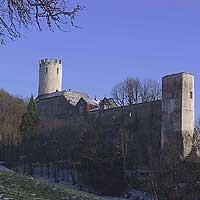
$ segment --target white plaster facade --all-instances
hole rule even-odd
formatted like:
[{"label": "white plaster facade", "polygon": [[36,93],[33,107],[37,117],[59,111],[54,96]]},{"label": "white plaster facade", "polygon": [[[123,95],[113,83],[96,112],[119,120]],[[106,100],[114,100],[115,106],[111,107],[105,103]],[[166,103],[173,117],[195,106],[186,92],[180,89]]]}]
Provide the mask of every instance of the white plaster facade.
[{"label": "white plaster facade", "polygon": [[62,91],[62,61],[60,60],[52,60],[48,61],[47,59],[40,61],[39,70],[39,85],[38,96],[39,96],[56,92]]}]

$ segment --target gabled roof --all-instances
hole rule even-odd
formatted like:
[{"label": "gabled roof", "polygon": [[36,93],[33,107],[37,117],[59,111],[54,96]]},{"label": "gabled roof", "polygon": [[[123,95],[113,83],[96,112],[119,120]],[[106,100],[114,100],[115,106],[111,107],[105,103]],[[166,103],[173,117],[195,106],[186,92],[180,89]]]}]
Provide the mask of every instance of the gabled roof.
[{"label": "gabled roof", "polygon": [[73,91],[65,91],[64,95],[63,95],[67,101],[71,104],[75,106],[81,98],[86,99],[90,98],[89,97],[86,93],[84,93]]},{"label": "gabled roof", "polygon": [[44,95],[37,97],[37,100],[40,100],[52,98],[63,96],[69,103],[75,106],[79,101],[82,98],[89,104],[98,106],[99,104],[99,102],[95,100],[90,98],[88,95],[88,94],[80,92],[74,91],[70,91],[64,90],[62,91],[53,93]]},{"label": "gabled roof", "polygon": [[100,103],[100,105],[107,104],[114,107],[117,107],[117,105],[114,100],[113,98],[108,98],[104,97],[104,98]]},{"label": "gabled roof", "polygon": [[99,106],[99,101],[94,99],[88,98],[81,98],[79,101],[79,102],[82,101],[86,102],[88,105],[93,105],[97,107]]},{"label": "gabled roof", "polygon": [[89,99],[84,99],[88,104],[96,106],[99,106],[99,101],[94,99],[88,98]]}]

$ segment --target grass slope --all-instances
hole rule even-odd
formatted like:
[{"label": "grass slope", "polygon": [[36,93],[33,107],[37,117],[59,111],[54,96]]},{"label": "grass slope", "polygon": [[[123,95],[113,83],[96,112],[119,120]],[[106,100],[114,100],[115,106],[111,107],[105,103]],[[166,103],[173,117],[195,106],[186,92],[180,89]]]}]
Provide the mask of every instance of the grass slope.
[{"label": "grass slope", "polygon": [[1,171],[0,172],[0,200],[54,200],[101,200],[101,198],[91,194],[86,193],[71,189],[66,187],[58,186],[56,184],[48,183],[32,178],[19,175],[15,173],[9,173]]}]

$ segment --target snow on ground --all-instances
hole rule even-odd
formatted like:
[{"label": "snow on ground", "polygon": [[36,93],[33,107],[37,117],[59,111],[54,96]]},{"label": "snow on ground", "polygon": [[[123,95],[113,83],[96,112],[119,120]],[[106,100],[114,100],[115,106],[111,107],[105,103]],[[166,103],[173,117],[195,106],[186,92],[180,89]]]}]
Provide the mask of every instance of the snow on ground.
[{"label": "snow on ground", "polygon": [[99,197],[88,193],[82,192],[65,187],[59,187],[54,184],[45,183],[33,178],[25,176],[21,176],[16,173],[9,173],[1,171],[0,172],[0,200],[33,200],[45,200],[49,199],[58,200],[62,200],[66,199],[71,200],[103,200]]},{"label": "snow on ground", "polygon": [[132,189],[131,189],[126,196],[126,198],[124,197],[125,198],[121,197],[110,197],[106,196],[102,198],[104,198],[104,200],[154,200],[154,197],[151,195],[145,192],[139,191]]},{"label": "snow on ground", "polygon": [[[104,199],[102,200],[155,200],[155,198],[150,194],[145,192],[132,189],[130,189],[127,194],[123,195],[125,197],[120,197],[104,196],[100,196]],[[60,182],[56,184],[63,186],[66,186],[73,189],[80,190],[80,186],[78,185],[72,185],[72,183],[63,181],[65,182],[60,181]],[[83,185],[81,190],[87,192],[91,193],[95,193],[95,191],[88,187],[84,186]],[[37,178],[44,181],[49,182],[51,182],[56,183],[52,180],[54,179],[49,179],[46,177],[40,177],[38,176]]]},{"label": "snow on ground", "polygon": [[1,161],[0,162],[0,170],[3,171],[10,172],[14,172],[3,165],[5,163]]},{"label": "snow on ground", "polygon": [[[38,172],[32,176],[40,180],[42,180],[46,182],[52,182],[57,184],[62,186],[66,186],[66,187],[82,191],[90,193],[96,193],[92,188],[85,186],[87,185],[77,184],[73,185],[72,182],[72,177],[70,173],[68,175],[68,182],[67,180],[63,181],[59,180],[59,181],[60,182],[56,183],[54,178],[53,177],[53,171],[51,171],[50,174],[51,179],[47,177],[47,174],[45,174],[42,176],[40,176]],[[153,196],[148,193],[145,192],[132,189],[130,189],[127,194],[121,196],[121,197],[103,196],[102,197],[103,200],[154,200]],[[22,168],[18,167],[18,173],[24,174],[21,172],[23,172]]]}]

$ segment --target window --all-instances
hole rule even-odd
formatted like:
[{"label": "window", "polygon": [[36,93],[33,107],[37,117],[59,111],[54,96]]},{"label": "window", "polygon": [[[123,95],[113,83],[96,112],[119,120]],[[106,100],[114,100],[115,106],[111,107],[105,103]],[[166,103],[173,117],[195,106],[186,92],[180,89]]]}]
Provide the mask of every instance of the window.
[{"label": "window", "polygon": [[46,68],[46,75],[48,72],[48,68]]},{"label": "window", "polygon": [[190,95],[191,100],[193,97],[193,92],[191,90]]},{"label": "window", "polygon": [[57,76],[59,73],[59,68],[57,68]]}]

